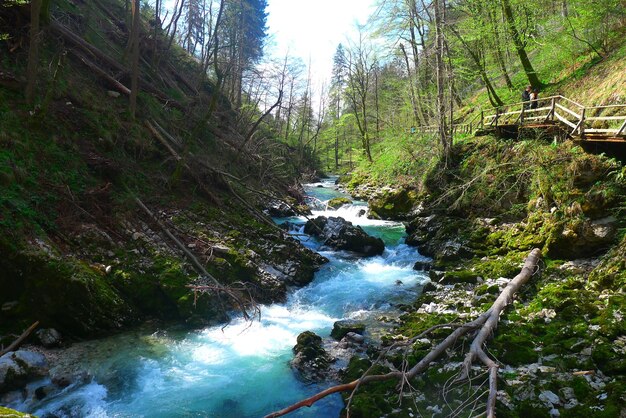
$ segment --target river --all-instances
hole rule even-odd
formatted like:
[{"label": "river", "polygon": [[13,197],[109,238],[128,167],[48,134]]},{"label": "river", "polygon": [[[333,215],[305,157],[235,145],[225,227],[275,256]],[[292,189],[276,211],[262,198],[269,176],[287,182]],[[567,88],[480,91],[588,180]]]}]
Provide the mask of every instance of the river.
[{"label": "river", "polygon": [[[424,258],[413,248],[403,244],[404,228],[400,223],[370,220],[359,214],[367,206],[361,202],[345,206],[336,211],[328,210],[323,206],[328,199],[345,195],[335,189],[331,179],[322,183],[305,185],[306,193],[319,204],[313,215],[341,216],[384,240],[387,248],[382,256],[364,259],[345,253],[320,250],[320,242],[298,235],[305,245],[323,254],[331,261],[322,267],[311,284],[291,292],[286,303],[262,306],[262,320],[251,324],[236,318],[226,328],[214,327],[192,332],[180,329],[157,330],[147,325],[138,330],[107,338],[76,344],[67,350],[61,361],[73,361],[62,367],[88,371],[90,377],[83,383],[71,385],[60,393],[37,401],[8,406],[33,413],[40,417],[259,417],[310,395],[326,387],[315,384],[306,384],[297,379],[289,365],[298,333],[311,330],[327,338],[335,321],[343,318],[360,319],[370,323],[368,334],[372,339],[381,328],[375,317],[397,313],[395,305],[413,300],[427,279],[424,273],[411,270],[414,262]],[[292,414],[301,417],[337,417],[344,404],[338,394]],[[304,224],[305,218],[276,219],[278,223],[288,221]]]}]

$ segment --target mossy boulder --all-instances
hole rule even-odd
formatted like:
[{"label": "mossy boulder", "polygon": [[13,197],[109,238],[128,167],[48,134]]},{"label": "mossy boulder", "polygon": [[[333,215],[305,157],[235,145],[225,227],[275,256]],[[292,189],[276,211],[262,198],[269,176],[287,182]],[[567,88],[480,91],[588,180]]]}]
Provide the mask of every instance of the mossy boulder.
[{"label": "mossy boulder", "polygon": [[371,214],[375,214],[377,218],[395,220],[403,220],[408,219],[418,201],[418,195],[417,191],[412,189],[401,188],[399,189],[385,189],[380,191],[376,195],[369,199],[368,204]]},{"label": "mossy boulder", "polygon": [[325,379],[330,365],[333,360],[323,347],[323,339],[312,331],[305,331],[298,335],[297,340],[297,344],[292,348],[295,356],[291,363],[292,367],[298,371],[300,376],[307,381],[320,381]]},{"label": "mossy boulder", "polygon": [[328,202],[327,207],[333,209],[337,209],[345,205],[353,204],[351,199],[344,197],[338,197],[330,200]]},{"label": "mossy boulder", "polygon": [[18,302],[14,308],[6,312],[0,312],[1,324],[14,327],[9,331],[23,330],[26,324],[39,320],[42,327],[53,327],[70,336],[85,336],[105,330],[115,329],[134,322],[136,317],[131,306],[121,297],[104,272],[81,261],[70,257],[64,258],[54,256],[39,250],[18,248],[0,242],[3,255],[0,259],[0,288],[4,289],[0,296],[0,305],[13,301]]},{"label": "mossy boulder", "polygon": [[617,219],[611,216],[595,220],[581,220],[577,219],[564,225],[560,233],[554,235],[552,240],[549,240],[547,245],[548,255],[552,257],[567,259],[579,258],[592,256],[602,249],[607,247],[613,242],[616,235],[618,223]]}]

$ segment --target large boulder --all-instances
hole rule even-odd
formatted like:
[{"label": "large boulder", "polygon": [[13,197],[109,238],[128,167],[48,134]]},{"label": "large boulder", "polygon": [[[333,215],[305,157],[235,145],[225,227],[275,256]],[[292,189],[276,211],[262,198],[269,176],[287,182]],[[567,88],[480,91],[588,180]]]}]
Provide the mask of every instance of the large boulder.
[{"label": "large boulder", "polygon": [[315,382],[324,380],[326,378],[332,359],[331,357],[322,346],[322,338],[311,331],[306,331],[297,336],[297,343],[293,349],[295,356],[291,363],[292,367],[297,370],[302,378],[307,381]]},{"label": "large boulder", "polygon": [[381,190],[369,199],[368,204],[370,211],[370,216],[374,218],[397,220],[402,220],[406,219],[410,216],[417,204],[417,191],[403,188],[397,189],[388,189]]},{"label": "large boulder", "polygon": [[46,376],[49,370],[48,364],[44,356],[39,353],[23,350],[8,353],[0,358],[0,393],[11,390],[20,388],[30,381]]},{"label": "large boulder", "polygon": [[364,256],[373,256],[383,254],[385,246],[382,239],[373,237],[369,235],[359,226],[355,226],[350,222],[340,217],[328,217],[320,216],[307,222],[304,229],[305,233],[324,240],[324,244],[334,249],[350,251],[357,253]]}]

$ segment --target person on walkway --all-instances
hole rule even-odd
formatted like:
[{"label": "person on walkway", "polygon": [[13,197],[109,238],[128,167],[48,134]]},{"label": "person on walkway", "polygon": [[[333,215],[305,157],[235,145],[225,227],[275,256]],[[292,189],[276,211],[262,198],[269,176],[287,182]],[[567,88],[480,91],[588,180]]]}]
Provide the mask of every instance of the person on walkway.
[{"label": "person on walkway", "polygon": [[[530,100],[530,95],[532,90],[532,86],[530,85],[528,85],[522,93],[522,100],[523,102],[529,102]],[[529,104],[527,103],[525,103],[524,106],[525,110],[529,108]]]},{"label": "person on walkway", "polygon": [[530,94],[530,98],[531,102],[530,107],[532,109],[536,109],[538,106],[538,89],[536,88],[534,88]]}]

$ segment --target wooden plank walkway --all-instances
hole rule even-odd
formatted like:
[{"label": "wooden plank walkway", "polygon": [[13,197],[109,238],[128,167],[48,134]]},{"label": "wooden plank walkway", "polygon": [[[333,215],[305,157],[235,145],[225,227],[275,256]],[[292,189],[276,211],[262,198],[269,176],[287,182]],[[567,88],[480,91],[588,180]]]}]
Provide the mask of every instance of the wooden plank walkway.
[{"label": "wooden plank walkway", "polygon": [[571,139],[575,141],[604,142],[619,142],[626,143],[626,104],[622,104],[602,106],[585,106],[561,95],[557,95],[537,100],[538,106],[534,109],[530,109],[531,101],[516,103],[494,108],[493,113],[487,116],[481,116],[481,127],[498,131],[517,129],[542,129],[547,130],[557,127]]}]

